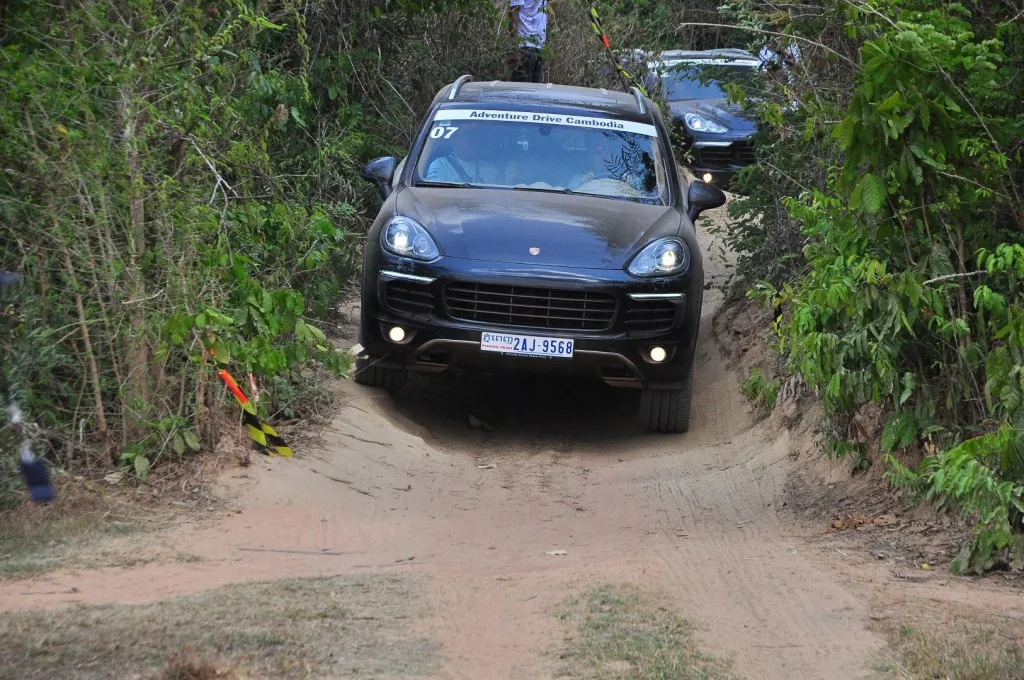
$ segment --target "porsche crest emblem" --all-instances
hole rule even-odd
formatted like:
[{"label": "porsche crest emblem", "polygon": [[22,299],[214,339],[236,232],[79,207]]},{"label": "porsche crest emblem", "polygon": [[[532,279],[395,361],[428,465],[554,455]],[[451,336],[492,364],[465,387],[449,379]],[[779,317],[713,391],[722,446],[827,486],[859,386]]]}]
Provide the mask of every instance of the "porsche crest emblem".
[{"label": "porsche crest emblem", "polygon": [[529,249],[529,253],[534,256],[538,255],[540,252],[540,248],[536,247],[530,247]]}]

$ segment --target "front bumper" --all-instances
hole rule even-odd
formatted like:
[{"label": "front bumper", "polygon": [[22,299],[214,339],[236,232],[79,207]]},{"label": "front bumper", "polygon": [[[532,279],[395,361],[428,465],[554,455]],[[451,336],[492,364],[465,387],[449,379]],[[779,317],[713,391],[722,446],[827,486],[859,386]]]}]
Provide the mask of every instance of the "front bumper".
[{"label": "front bumper", "polygon": [[698,141],[694,143],[691,152],[694,159],[691,169],[698,178],[708,181],[705,175],[711,175],[710,182],[724,187],[735,173],[750,165],[754,164],[755,158],[753,146],[749,142],[744,141],[718,142]]},{"label": "front bumper", "polygon": [[[682,149],[689,158],[686,164],[698,179],[726,188],[734,175],[744,168],[756,163],[756,155],[752,139],[753,133],[732,133],[722,136],[704,134],[694,137],[681,121],[677,121],[675,131]],[[705,176],[710,175],[710,182]]]},{"label": "front bumper", "polygon": [[[691,372],[699,324],[703,277],[695,283],[694,272],[673,279],[657,281],[638,280],[618,271],[539,268],[500,263],[482,263],[447,257],[440,266],[385,256],[364,281],[361,344],[379,366],[435,372],[453,368],[595,375],[613,386],[670,388],[679,385]],[[516,325],[472,319],[465,309],[453,310],[453,289],[476,286],[491,290],[514,285],[518,291],[543,290],[614,301],[615,308],[604,328],[600,322],[588,321],[589,328],[539,327],[543,314]],[[510,356],[480,350],[481,333],[487,331],[575,340],[572,359]],[[649,352],[654,345],[665,349],[668,357],[662,362],[653,362]],[[389,330],[398,325],[405,331],[401,342],[389,340]],[[493,310],[495,302],[480,302],[486,310]]]}]

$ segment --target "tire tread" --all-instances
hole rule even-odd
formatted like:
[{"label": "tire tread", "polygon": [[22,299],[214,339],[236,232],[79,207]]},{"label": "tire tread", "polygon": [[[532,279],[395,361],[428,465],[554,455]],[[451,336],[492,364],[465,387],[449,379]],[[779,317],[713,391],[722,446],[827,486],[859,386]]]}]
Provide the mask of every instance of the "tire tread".
[{"label": "tire tread", "polygon": [[400,390],[405,386],[407,375],[407,370],[376,366],[373,358],[364,359],[360,358],[356,360],[353,380],[358,384],[374,387],[381,388],[389,392],[394,392]]},{"label": "tire tread", "polygon": [[689,431],[692,396],[692,373],[684,382],[683,387],[676,389],[644,389],[641,399],[641,416],[648,428],[656,432],[675,433],[680,433]]}]

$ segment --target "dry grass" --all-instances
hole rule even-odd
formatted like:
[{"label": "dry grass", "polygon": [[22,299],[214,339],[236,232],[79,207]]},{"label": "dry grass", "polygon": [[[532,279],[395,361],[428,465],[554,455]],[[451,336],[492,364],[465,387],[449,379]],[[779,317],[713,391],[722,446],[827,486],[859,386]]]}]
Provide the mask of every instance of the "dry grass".
[{"label": "dry grass", "polygon": [[237,674],[234,665],[227,665],[208,658],[202,658],[198,656],[190,649],[184,649],[179,652],[168,655],[162,668],[155,680],[242,680],[241,676]]},{"label": "dry grass", "polygon": [[889,641],[888,657],[877,669],[882,677],[903,680],[1024,680],[1024,627],[1021,620],[979,612],[968,607],[945,604],[940,608],[916,602],[913,606],[899,606],[899,612],[876,622],[871,628]]},{"label": "dry grass", "polygon": [[9,614],[0,619],[0,678],[70,678],[89,680],[148,678],[184,680],[337,677],[418,677],[433,670],[438,655],[431,641],[411,635],[407,626],[425,612],[410,581],[396,576],[378,576],[273,581],[264,583],[232,585],[203,594],[139,606],[98,606]]},{"label": "dry grass", "polygon": [[706,654],[697,649],[692,638],[692,628],[688,623],[644,593],[630,586],[603,585],[592,589],[564,604],[558,613],[575,630],[567,639],[560,657],[563,662],[560,677],[593,680],[627,679],[632,680],[726,680],[732,677],[729,664]]},{"label": "dry grass", "polygon": [[183,493],[179,484],[174,493],[153,486],[139,487],[124,484],[116,486],[67,476],[56,476],[53,481],[57,487],[57,499],[53,504],[41,507],[27,504],[15,510],[0,513],[0,580],[30,577],[72,564],[77,568],[94,568],[138,565],[153,559],[177,559],[181,557],[163,550],[143,555],[136,544],[123,548],[118,545],[127,537],[137,539],[142,534],[151,534],[173,527],[194,514],[197,507],[210,506],[213,501],[203,496],[202,488],[188,483]]}]

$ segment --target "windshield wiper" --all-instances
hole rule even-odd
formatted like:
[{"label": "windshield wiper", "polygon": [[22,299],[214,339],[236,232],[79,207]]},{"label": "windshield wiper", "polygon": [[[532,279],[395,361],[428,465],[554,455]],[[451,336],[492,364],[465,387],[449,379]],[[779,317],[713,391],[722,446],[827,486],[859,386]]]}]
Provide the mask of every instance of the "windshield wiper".
[{"label": "windshield wiper", "polygon": [[568,188],[544,188],[538,187],[514,186],[510,188],[515,191],[527,191],[549,193],[574,194],[578,192]]},{"label": "windshield wiper", "polygon": [[435,187],[458,188],[481,188],[481,185],[474,184],[469,182],[444,182],[440,181],[418,180],[415,186]]}]

